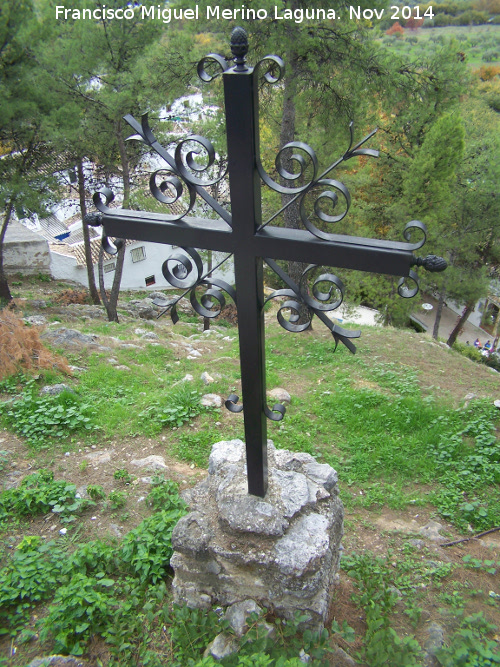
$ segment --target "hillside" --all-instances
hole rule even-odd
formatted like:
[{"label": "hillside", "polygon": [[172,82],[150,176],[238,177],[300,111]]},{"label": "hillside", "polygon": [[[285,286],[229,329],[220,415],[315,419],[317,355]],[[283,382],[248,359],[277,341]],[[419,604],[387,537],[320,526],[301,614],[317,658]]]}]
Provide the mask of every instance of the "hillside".
[{"label": "hillside", "polygon": [[[469,654],[485,649],[498,657],[498,635],[486,623],[500,624],[498,577],[493,573],[500,564],[500,531],[452,546],[441,545],[500,526],[500,458],[497,437],[498,410],[492,403],[500,397],[500,375],[419,333],[364,327],[355,357],[341,347],[333,354],[334,341],[318,320],[308,334],[292,335],[279,327],[273,310],[266,312],[267,389],[282,387],[292,396],[283,423],[268,423],[268,434],[277,447],[308,452],[336,468],[346,512],[343,565],[331,615],[338,625],[329,642],[369,665],[429,664],[433,643],[450,647],[435,664],[452,665],[461,640],[461,623],[470,631]],[[200,404],[201,395],[214,394],[224,400],[231,392],[240,393],[237,328],[228,321],[217,321],[207,333],[186,308],[175,328],[167,316],[157,320],[140,318],[152,309],[144,294],[124,294],[119,307],[120,323],[108,323],[99,307],[66,302],[83,300],[65,284],[24,279],[15,285],[18,316],[44,318],[45,324],[32,324],[53,353],[64,355],[73,372],[69,376],[52,369],[0,380],[3,427],[0,439],[0,515],[3,547],[0,553],[4,584],[0,584],[1,620],[8,633],[0,642],[0,664],[25,667],[31,659],[63,646],[49,627],[63,627],[72,640],[79,634],[53,602],[54,591],[21,606],[5,583],[12,574],[12,554],[31,554],[34,562],[42,562],[47,552],[74,553],[95,539],[115,550],[157,512],[150,495],[155,488],[164,500],[174,496],[165,481],[172,480],[185,489],[204,477],[212,443],[243,436],[243,416]],[[82,630],[78,649],[88,665],[181,665],[172,638],[176,620],[160,611],[169,606],[169,573],[156,601],[135,589],[136,610],[119,640],[130,645],[123,655],[104,620]],[[31,475],[49,471],[35,481],[37,489],[63,480],[67,485],[67,504],[59,512],[22,510]],[[146,600],[151,600],[151,618],[146,622],[151,642],[145,648],[140,620]],[[194,648],[193,659],[200,659],[212,629],[199,626],[200,646]],[[66,384],[63,394],[39,396],[43,387]],[[309,664],[349,664],[340,651],[324,663],[314,660]],[[105,575],[117,587],[123,585],[117,574]],[[392,637],[392,627],[404,641],[402,646]],[[384,659],[381,646],[392,647]],[[382,636],[373,628],[379,619]]]}]

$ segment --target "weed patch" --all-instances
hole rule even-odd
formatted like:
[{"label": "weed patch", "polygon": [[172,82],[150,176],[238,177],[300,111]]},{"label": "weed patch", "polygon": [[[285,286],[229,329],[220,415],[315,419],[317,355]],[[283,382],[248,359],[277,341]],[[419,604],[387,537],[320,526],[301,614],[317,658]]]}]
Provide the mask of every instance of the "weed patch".
[{"label": "weed patch", "polygon": [[77,496],[76,486],[63,480],[54,481],[52,471],[42,470],[24,478],[19,487],[2,491],[0,495],[0,520],[4,521],[12,515],[23,516],[35,515],[52,512],[60,515],[62,522],[67,523],[75,520],[75,514],[90,506],[91,502]]},{"label": "weed patch", "polygon": [[75,432],[83,430],[90,430],[94,428],[93,420],[94,410],[90,404],[81,401],[77,395],[67,391],[55,395],[38,396],[36,386],[32,381],[25,388],[21,396],[0,405],[0,416],[5,424],[9,426],[17,433],[26,438],[27,442],[35,448],[47,447],[52,438],[64,438]]}]

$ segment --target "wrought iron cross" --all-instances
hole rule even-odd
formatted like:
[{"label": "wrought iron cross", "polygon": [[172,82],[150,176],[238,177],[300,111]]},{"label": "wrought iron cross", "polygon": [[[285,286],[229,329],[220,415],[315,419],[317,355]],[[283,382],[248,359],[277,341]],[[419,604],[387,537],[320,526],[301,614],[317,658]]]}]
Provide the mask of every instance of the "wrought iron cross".
[{"label": "wrought iron cross", "polygon": [[[263,74],[267,83],[277,83],[283,74],[284,64],[278,56],[267,56],[253,68],[245,64],[248,45],[246,32],[236,27],[231,35],[232,67],[222,56],[211,54],[198,63],[198,74],[205,83],[215,78],[204,68],[210,63],[219,66],[223,74],[231,213],[224,209],[205,189],[221,179],[202,178],[216,159],[214,148],[208,140],[199,136],[191,136],[179,142],[173,155],[160,145],[150,128],[145,114],[140,124],[131,116],[124,117],[137,134],[129,138],[140,140],[161,157],[167,165],[150,176],[150,189],[155,198],[166,204],[180,202],[183,192],[189,201],[183,214],[162,214],[108,208],[114,196],[108,189],[94,195],[94,202],[100,213],[88,216],[89,224],[104,226],[103,244],[106,251],[114,253],[125,238],[180,246],[183,252],[175,252],[162,265],[163,274],[171,285],[186,288],[196,312],[207,317],[216,316],[225,303],[222,291],[230,295],[237,307],[243,406],[233,393],[226,402],[226,407],[235,413],[244,409],[244,420],[249,494],[264,497],[267,489],[267,418],[278,421],[284,417],[285,407],[278,404],[269,409],[266,399],[264,322],[263,260],[275,271],[287,287],[275,292],[269,298],[284,297],[278,312],[279,323],[290,331],[303,331],[311,322],[300,323],[298,309],[302,303],[329,328],[337,345],[340,341],[355,353],[352,338],[360,337],[360,332],[346,330],[333,323],[325,313],[338,307],[343,300],[343,283],[329,272],[317,274],[318,267],[334,266],[402,277],[398,289],[403,297],[413,297],[418,291],[417,277],[410,267],[422,265],[430,271],[444,270],[447,262],[434,256],[419,259],[412,253],[425,244],[425,226],[418,221],[409,222],[404,231],[405,243],[329,233],[324,228],[344,218],[350,206],[350,194],[344,184],[326,177],[341,163],[359,155],[378,156],[378,151],[362,147],[375,131],[354,145],[352,123],[350,147],[340,158],[318,176],[318,161],[313,150],[303,142],[292,142],[281,150],[276,159],[277,181],[267,174],[261,162],[259,146],[258,73],[260,65],[266,61],[268,68]],[[222,251],[234,256],[236,291],[224,281],[203,275],[203,262],[194,248]],[[263,224],[261,216],[261,180],[272,189],[290,197],[285,205]],[[305,229],[286,229],[269,224],[296,201]],[[309,263],[298,286],[274,260],[284,260]],[[206,220],[188,216],[198,195],[218,214],[218,220]],[[207,154],[207,165],[201,168],[196,159],[201,150],[185,150],[194,142]],[[287,161],[299,170],[293,174],[281,164],[286,151],[294,153]],[[417,227],[423,234],[419,243],[410,243],[410,233]],[[180,298],[168,303],[173,323],[179,319],[175,307]],[[194,289],[201,285],[209,288],[198,303]],[[334,216],[331,212],[343,199],[343,210]],[[411,288],[404,283],[407,276],[415,283]],[[161,183],[157,185],[157,176],[166,173]],[[315,199],[313,206],[307,204],[307,197]],[[108,237],[119,238],[115,246]],[[313,284],[310,289],[307,282],[312,276]],[[325,190],[318,196],[318,188]]]}]

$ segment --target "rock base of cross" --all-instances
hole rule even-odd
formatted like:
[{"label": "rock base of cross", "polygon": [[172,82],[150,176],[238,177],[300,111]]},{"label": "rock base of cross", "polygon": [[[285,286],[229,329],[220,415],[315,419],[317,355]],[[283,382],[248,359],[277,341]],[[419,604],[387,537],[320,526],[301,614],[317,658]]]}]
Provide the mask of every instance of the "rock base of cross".
[{"label": "rock base of cross", "polygon": [[329,465],[319,463],[309,454],[276,449],[270,441],[268,445],[269,485],[266,498],[248,495],[244,443],[239,440],[216,442],[211,452],[208,477],[184,495],[192,511],[179,521],[172,534],[173,556],[170,562],[176,574],[173,583],[174,601],[192,608],[208,608],[215,604],[226,607],[250,599],[283,618],[293,618],[297,611],[309,618],[303,625],[315,629],[322,629],[327,619],[339,564],[343,529],[343,505],[338,495],[337,474]]}]

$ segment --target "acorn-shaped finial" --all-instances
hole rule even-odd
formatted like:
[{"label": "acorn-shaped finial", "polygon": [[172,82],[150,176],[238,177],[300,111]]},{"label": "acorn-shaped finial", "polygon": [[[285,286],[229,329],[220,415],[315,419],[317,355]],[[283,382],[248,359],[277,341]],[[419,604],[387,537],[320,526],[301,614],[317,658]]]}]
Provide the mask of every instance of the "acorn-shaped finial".
[{"label": "acorn-shaped finial", "polygon": [[247,69],[245,65],[245,57],[248,51],[248,39],[246,31],[240,27],[235,27],[232,32],[231,37],[231,51],[234,57],[237,71],[244,71]]}]

